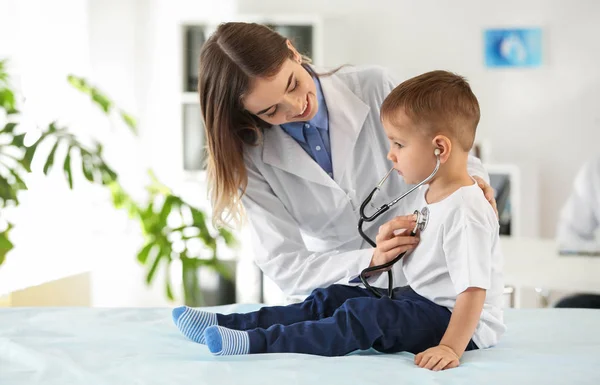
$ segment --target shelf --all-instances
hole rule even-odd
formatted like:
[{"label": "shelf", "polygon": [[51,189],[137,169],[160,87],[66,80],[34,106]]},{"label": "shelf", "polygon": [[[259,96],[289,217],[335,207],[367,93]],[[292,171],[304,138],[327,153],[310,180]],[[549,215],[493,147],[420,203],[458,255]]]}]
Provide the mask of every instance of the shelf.
[{"label": "shelf", "polygon": [[182,105],[183,119],[183,138],[182,147],[183,153],[183,167],[185,172],[193,172],[202,171],[205,163],[207,154],[205,149],[206,143],[205,132],[199,103],[185,103]]},{"label": "shelf", "polygon": [[195,92],[183,92],[181,98],[181,103],[184,104],[199,104],[199,97],[197,93]]}]

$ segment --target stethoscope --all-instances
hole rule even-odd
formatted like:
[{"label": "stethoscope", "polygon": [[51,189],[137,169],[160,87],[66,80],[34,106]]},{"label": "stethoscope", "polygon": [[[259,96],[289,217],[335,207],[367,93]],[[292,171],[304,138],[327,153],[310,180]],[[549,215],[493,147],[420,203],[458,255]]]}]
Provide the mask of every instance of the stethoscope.
[{"label": "stethoscope", "polygon": [[[373,247],[376,247],[376,243],[371,240],[364,232],[362,228],[364,222],[372,222],[392,207],[401,200],[424,184],[428,183],[436,174],[440,166],[440,150],[435,148],[434,153],[436,157],[436,165],[432,173],[425,179],[394,200],[381,206],[373,215],[369,216],[365,215],[365,208],[371,201],[394,169],[393,166],[362,203],[360,209],[360,218],[358,222],[358,230],[362,238]],[[366,268],[360,273],[360,278],[365,287],[369,290],[376,296],[380,298],[384,296],[380,291],[370,285],[367,281],[367,275],[372,272],[390,268],[406,254],[406,251],[401,253],[395,258],[387,263]],[[414,213],[417,217],[416,226],[410,233],[413,237],[418,230],[422,231],[426,228],[429,218],[429,210],[425,206],[421,211],[415,210]],[[392,270],[388,269],[388,297],[393,298],[393,277]]]}]

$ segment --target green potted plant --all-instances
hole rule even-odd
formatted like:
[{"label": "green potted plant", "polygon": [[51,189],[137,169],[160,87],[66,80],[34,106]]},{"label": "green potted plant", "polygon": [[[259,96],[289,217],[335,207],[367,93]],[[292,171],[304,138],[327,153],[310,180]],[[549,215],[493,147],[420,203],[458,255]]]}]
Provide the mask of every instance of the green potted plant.
[{"label": "green potted plant", "polygon": [[[26,132],[22,131],[18,100],[12,87],[6,67],[6,60],[0,60],[0,210],[8,206],[18,207],[20,194],[28,189],[24,176],[32,171],[33,158],[42,157],[43,172],[46,176],[55,168],[60,167],[70,188],[74,187],[73,168],[78,167],[87,181],[110,189],[114,206],[118,209],[126,210],[132,219],[138,222],[143,232],[144,244],[137,254],[137,260],[147,268],[146,283],[152,284],[161,265],[166,277],[165,294],[171,301],[175,299],[169,275],[171,265],[175,260],[180,260],[185,305],[198,306],[207,304],[203,299],[199,274],[200,269],[207,269],[218,274],[221,279],[231,284],[233,277],[232,266],[219,258],[222,248],[236,248],[237,241],[231,232],[222,228],[217,229],[210,226],[211,221],[203,211],[187,202],[158,180],[149,169],[150,181],[146,187],[147,195],[143,201],[134,199],[123,187],[119,180],[118,172],[104,158],[102,144],[96,141],[87,145],[68,129],[54,122],[42,128],[40,137],[30,145],[25,144]],[[138,132],[135,119],[118,107],[105,94],[82,78],[69,75],[68,82],[91,99],[107,116],[117,114],[134,135]],[[6,223],[0,230],[0,266],[14,246],[10,239],[11,223]],[[40,144],[49,142],[47,154],[38,151]],[[203,246],[200,251],[189,246],[199,240]],[[66,153],[60,160],[57,149],[67,147]],[[81,164],[74,164],[74,159],[80,159]]]}]

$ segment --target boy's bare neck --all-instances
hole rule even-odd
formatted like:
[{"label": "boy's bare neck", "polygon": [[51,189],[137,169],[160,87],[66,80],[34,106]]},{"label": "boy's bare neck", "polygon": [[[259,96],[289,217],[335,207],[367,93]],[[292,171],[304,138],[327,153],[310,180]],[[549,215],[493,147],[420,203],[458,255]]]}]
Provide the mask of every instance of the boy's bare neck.
[{"label": "boy's bare neck", "polygon": [[444,164],[440,168],[436,176],[429,184],[429,188],[426,194],[426,200],[429,204],[439,202],[448,197],[457,190],[462,187],[473,185],[474,181],[467,171],[467,154],[464,156],[451,158]]}]

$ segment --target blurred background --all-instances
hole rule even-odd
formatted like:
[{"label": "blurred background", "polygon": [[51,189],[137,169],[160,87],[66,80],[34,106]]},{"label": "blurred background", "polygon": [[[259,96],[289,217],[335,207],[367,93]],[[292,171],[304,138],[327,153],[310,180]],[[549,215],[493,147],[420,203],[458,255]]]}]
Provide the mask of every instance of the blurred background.
[{"label": "blurred background", "polygon": [[[204,137],[196,89],[197,60],[200,47],[220,22],[236,20],[264,23],[286,36],[319,67],[334,68],[343,64],[385,66],[401,80],[435,69],[451,70],[468,78],[483,110],[474,151],[484,162],[497,193],[506,261],[509,304],[519,307],[546,306],[567,293],[600,291],[598,258],[593,251],[561,248],[556,239],[560,211],[572,192],[575,176],[585,162],[600,155],[600,53],[597,41],[600,36],[600,2],[593,0],[418,1],[406,0],[220,0],[0,0],[0,59],[9,77],[18,113],[0,109],[0,128],[17,121],[15,130],[3,130],[5,146],[12,145],[32,162],[21,178],[27,189],[18,189],[18,204],[8,199],[0,209],[0,250],[4,260],[0,267],[0,306],[173,306],[180,303],[215,304],[238,302],[282,303],[283,298],[277,287],[262,277],[252,260],[251,241],[246,230],[221,233],[212,228],[203,167]],[[48,127],[53,122],[66,130],[60,135]],[[19,183],[4,174],[12,187]],[[54,147],[54,161],[46,168]]]}]

